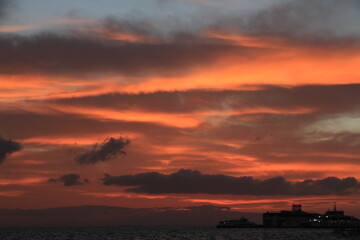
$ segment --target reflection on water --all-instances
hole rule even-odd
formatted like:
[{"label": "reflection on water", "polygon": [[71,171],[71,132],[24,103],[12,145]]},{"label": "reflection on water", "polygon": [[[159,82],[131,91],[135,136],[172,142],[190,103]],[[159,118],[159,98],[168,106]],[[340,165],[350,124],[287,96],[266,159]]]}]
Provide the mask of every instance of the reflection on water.
[{"label": "reflection on water", "polygon": [[133,240],[152,239],[156,240],[169,239],[193,239],[216,240],[230,240],[234,239],[249,240],[313,240],[352,239],[359,239],[358,236],[347,238],[333,234],[333,230],[329,229],[221,229],[201,227],[114,227],[95,227],[91,228],[22,228],[0,229],[0,240],[21,240],[25,239],[30,240],[50,239],[59,240],[71,239],[76,240],[93,240],[97,239],[116,240]]}]

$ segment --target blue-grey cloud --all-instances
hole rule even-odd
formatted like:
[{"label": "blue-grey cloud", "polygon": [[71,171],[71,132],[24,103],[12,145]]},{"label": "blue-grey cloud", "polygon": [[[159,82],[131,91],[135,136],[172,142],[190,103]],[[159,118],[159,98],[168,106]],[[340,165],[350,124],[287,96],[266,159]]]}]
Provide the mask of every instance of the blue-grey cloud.
[{"label": "blue-grey cloud", "polygon": [[3,15],[6,7],[9,2],[8,0],[0,0],[0,19]]},{"label": "blue-grey cloud", "polygon": [[357,44],[360,37],[360,2],[356,0],[298,0],[296,1],[282,1],[278,4],[274,4],[264,9],[237,16],[230,16],[220,20],[213,25],[221,28],[253,35],[262,36],[273,36],[292,41],[299,44],[310,43],[319,46],[319,43],[351,44]]}]

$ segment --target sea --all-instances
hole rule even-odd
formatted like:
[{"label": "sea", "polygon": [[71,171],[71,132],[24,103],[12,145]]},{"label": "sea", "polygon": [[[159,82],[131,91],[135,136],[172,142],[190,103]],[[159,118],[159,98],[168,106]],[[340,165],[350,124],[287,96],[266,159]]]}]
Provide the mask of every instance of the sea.
[{"label": "sea", "polygon": [[41,240],[45,239],[64,240],[144,240],[168,240],[173,239],[186,240],[190,239],[213,240],[300,240],[313,240],[351,239],[360,239],[360,236],[346,236],[342,233],[336,233],[331,229],[266,229],[260,228],[244,229],[218,229],[214,227],[79,227],[63,228],[58,227],[54,228],[0,228],[0,240]]}]

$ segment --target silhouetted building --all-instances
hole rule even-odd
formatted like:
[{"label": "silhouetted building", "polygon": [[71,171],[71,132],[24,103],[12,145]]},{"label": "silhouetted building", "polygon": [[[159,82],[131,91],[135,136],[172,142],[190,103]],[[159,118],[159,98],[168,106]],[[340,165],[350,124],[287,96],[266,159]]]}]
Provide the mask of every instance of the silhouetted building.
[{"label": "silhouetted building", "polygon": [[292,209],[291,211],[287,211],[283,210],[283,211],[277,213],[273,213],[269,212],[263,214],[263,226],[266,227],[301,227],[305,224],[309,222],[309,218],[310,219],[318,218],[319,214],[313,213],[309,213],[302,211],[301,206],[301,204],[294,204],[292,205]]},{"label": "silhouetted building", "polygon": [[344,215],[344,211],[337,211],[335,203],[333,211],[328,211],[324,214],[313,213],[309,213],[302,211],[300,204],[292,204],[292,211],[283,211],[275,213],[268,212],[263,214],[263,226],[266,227],[320,227],[318,228],[327,227],[360,227],[360,220],[354,217]]}]

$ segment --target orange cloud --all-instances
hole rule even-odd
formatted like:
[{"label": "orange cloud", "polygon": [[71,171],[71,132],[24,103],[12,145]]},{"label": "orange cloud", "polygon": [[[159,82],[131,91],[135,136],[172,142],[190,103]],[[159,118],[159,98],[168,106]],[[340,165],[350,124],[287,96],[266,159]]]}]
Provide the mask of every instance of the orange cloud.
[{"label": "orange cloud", "polygon": [[167,198],[167,196],[157,195],[150,195],[136,194],[132,194],[121,192],[106,192],[108,193],[100,192],[81,192],[80,195],[90,196],[102,198],[117,198],[121,197],[125,198],[150,199],[162,199]]},{"label": "orange cloud", "polygon": [[37,28],[36,26],[28,25],[0,25],[0,33],[3,32],[3,33],[10,32],[15,32],[31,29]]},{"label": "orange cloud", "polygon": [[18,197],[26,193],[24,192],[26,191],[0,191],[0,196],[9,197]]},{"label": "orange cloud", "polygon": [[[225,40],[227,44],[232,44],[240,46],[252,47],[267,48],[274,48],[281,47],[281,42],[276,43],[275,39],[265,38],[260,38],[255,36],[241,35],[241,34],[222,31],[218,29],[207,28],[200,34],[204,37],[207,38],[211,38],[220,40]],[[220,44],[224,42],[220,41]]]},{"label": "orange cloud", "polygon": [[0,185],[29,185],[41,183],[45,182],[48,179],[44,177],[29,177],[31,178],[9,179],[0,179]]},{"label": "orange cloud", "polygon": [[310,53],[305,54],[298,51],[294,52],[285,50],[285,52],[275,53],[272,57],[266,56],[261,59],[253,59],[248,62],[240,61],[235,58],[224,60],[209,68],[196,71],[184,76],[168,77],[150,77],[148,81],[131,84],[125,87],[124,91],[133,92],[149,92],[161,90],[167,91],[193,89],[197,88],[218,89],[236,89],[242,85],[255,84],[264,84],[294,86],[308,84],[346,84],[357,83],[360,76],[356,71],[357,67],[360,63],[360,54],[355,52],[351,54],[337,54],[334,56],[326,56],[326,55],[315,57],[310,55]]}]

